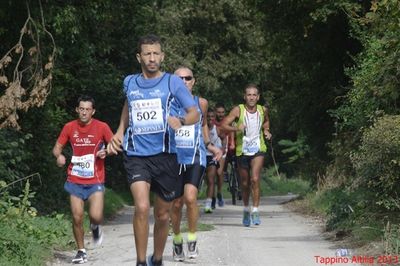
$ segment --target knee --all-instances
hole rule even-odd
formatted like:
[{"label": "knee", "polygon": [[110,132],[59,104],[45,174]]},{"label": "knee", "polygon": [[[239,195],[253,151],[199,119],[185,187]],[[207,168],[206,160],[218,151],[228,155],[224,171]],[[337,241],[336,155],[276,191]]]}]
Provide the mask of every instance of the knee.
[{"label": "knee", "polygon": [[78,225],[78,226],[83,224],[83,220],[84,216],[83,213],[77,213],[72,215],[73,219],[73,221],[74,225]]},{"label": "knee", "polygon": [[155,220],[158,222],[165,223],[169,223],[169,211],[167,210],[165,211],[159,211],[156,213],[155,214]]},{"label": "knee", "polygon": [[185,195],[185,202],[188,207],[192,207],[196,205],[197,205],[197,195]]},{"label": "knee", "polygon": [[135,203],[135,215],[142,216],[147,216],[149,212],[150,208],[150,206],[147,202],[145,203]]},{"label": "knee", "polygon": [[182,209],[183,203],[183,198],[178,198],[180,199],[175,200],[172,205],[172,211],[180,211],[181,207]]}]

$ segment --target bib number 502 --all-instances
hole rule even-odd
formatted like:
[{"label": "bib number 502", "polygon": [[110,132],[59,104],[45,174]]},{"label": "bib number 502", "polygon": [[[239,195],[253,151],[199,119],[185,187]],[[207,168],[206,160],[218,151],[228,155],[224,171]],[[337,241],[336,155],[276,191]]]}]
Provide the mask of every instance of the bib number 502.
[{"label": "bib number 502", "polygon": [[143,112],[137,112],[137,121],[147,120],[152,119],[156,119],[156,112],[154,111],[147,111]]}]

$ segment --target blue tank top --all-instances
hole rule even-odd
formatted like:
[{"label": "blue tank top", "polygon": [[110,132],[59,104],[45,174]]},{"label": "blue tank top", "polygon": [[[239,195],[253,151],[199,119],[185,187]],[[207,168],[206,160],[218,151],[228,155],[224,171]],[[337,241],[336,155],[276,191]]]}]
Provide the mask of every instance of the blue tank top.
[{"label": "blue tank top", "polygon": [[125,133],[123,147],[128,156],[150,156],[165,152],[170,153],[175,153],[174,136],[174,130],[167,125],[167,118],[170,114],[172,101],[175,101],[185,109],[196,105],[191,95],[183,82],[178,76],[167,73],[163,73],[160,77],[152,79],[145,79],[141,74],[129,75],[124,80],[124,90],[127,100],[129,112],[129,125]]},{"label": "blue tank top", "polygon": [[[206,151],[204,141],[202,134],[202,126],[203,120],[202,111],[200,106],[199,97],[195,96],[194,95],[194,99],[197,104],[197,110],[200,114],[200,118],[198,122],[193,125],[183,126],[179,129],[175,131],[175,140],[177,155],[178,163],[183,164],[199,164],[205,167],[206,165]],[[182,117],[186,114],[185,110],[181,107],[180,109],[174,101],[173,106],[173,114],[176,112],[178,117]]]}]

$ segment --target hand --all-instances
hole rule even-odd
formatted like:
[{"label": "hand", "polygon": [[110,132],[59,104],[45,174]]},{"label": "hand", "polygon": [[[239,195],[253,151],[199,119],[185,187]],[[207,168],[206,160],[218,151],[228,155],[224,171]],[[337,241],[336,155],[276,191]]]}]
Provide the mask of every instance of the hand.
[{"label": "hand", "polygon": [[110,142],[108,143],[107,148],[107,153],[110,154],[118,154],[118,152],[122,152],[122,146],[123,138],[123,134],[117,132],[112,138]]},{"label": "hand", "polygon": [[213,160],[218,161],[219,161],[223,154],[223,150],[214,146],[215,145],[208,145],[207,149],[214,155]]},{"label": "hand", "polygon": [[96,157],[100,157],[98,158],[103,159],[107,156],[107,150],[103,148],[104,149],[99,150],[96,154]]},{"label": "hand", "polygon": [[246,125],[244,124],[239,124],[241,125],[237,126],[237,130],[240,131],[244,132],[244,131],[246,127]]},{"label": "hand", "polygon": [[268,131],[270,130],[264,130],[264,135],[267,140],[270,140],[272,138],[272,134]]},{"label": "hand", "polygon": [[171,128],[175,130],[179,129],[182,125],[179,118],[173,116],[169,116],[167,120],[168,123]]},{"label": "hand", "polygon": [[65,165],[66,161],[66,159],[64,155],[62,154],[60,154],[57,158],[57,166],[59,167],[63,167]]}]

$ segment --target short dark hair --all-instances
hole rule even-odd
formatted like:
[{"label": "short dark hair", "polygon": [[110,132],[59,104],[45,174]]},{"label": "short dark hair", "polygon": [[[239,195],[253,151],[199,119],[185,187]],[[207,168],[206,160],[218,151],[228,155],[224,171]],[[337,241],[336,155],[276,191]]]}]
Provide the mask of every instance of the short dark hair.
[{"label": "short dark hair", "polygon": [[145,44],[160,44],[161,46],[161,38],[154,34],[150,34],[140,37],[140,38],[138,42],[138,47],[137,47],[139,54],[141,51],[141,46]]},{"label": "short dark hair", "polygon": [[95,109],[95,101],[93,97],[86,95],[82,95],[78,98],[77,103],[77,107],[79,107],[80,103],[80,102],[84,101],[82,102],[91,102],[92,104],[92,108]]},{"label": "short dark hair", "polygon": [[223,108],[226,109],[224,103],[220,102],[218,102],[217,104],[216,102],[215,109],[219,108]]}]

